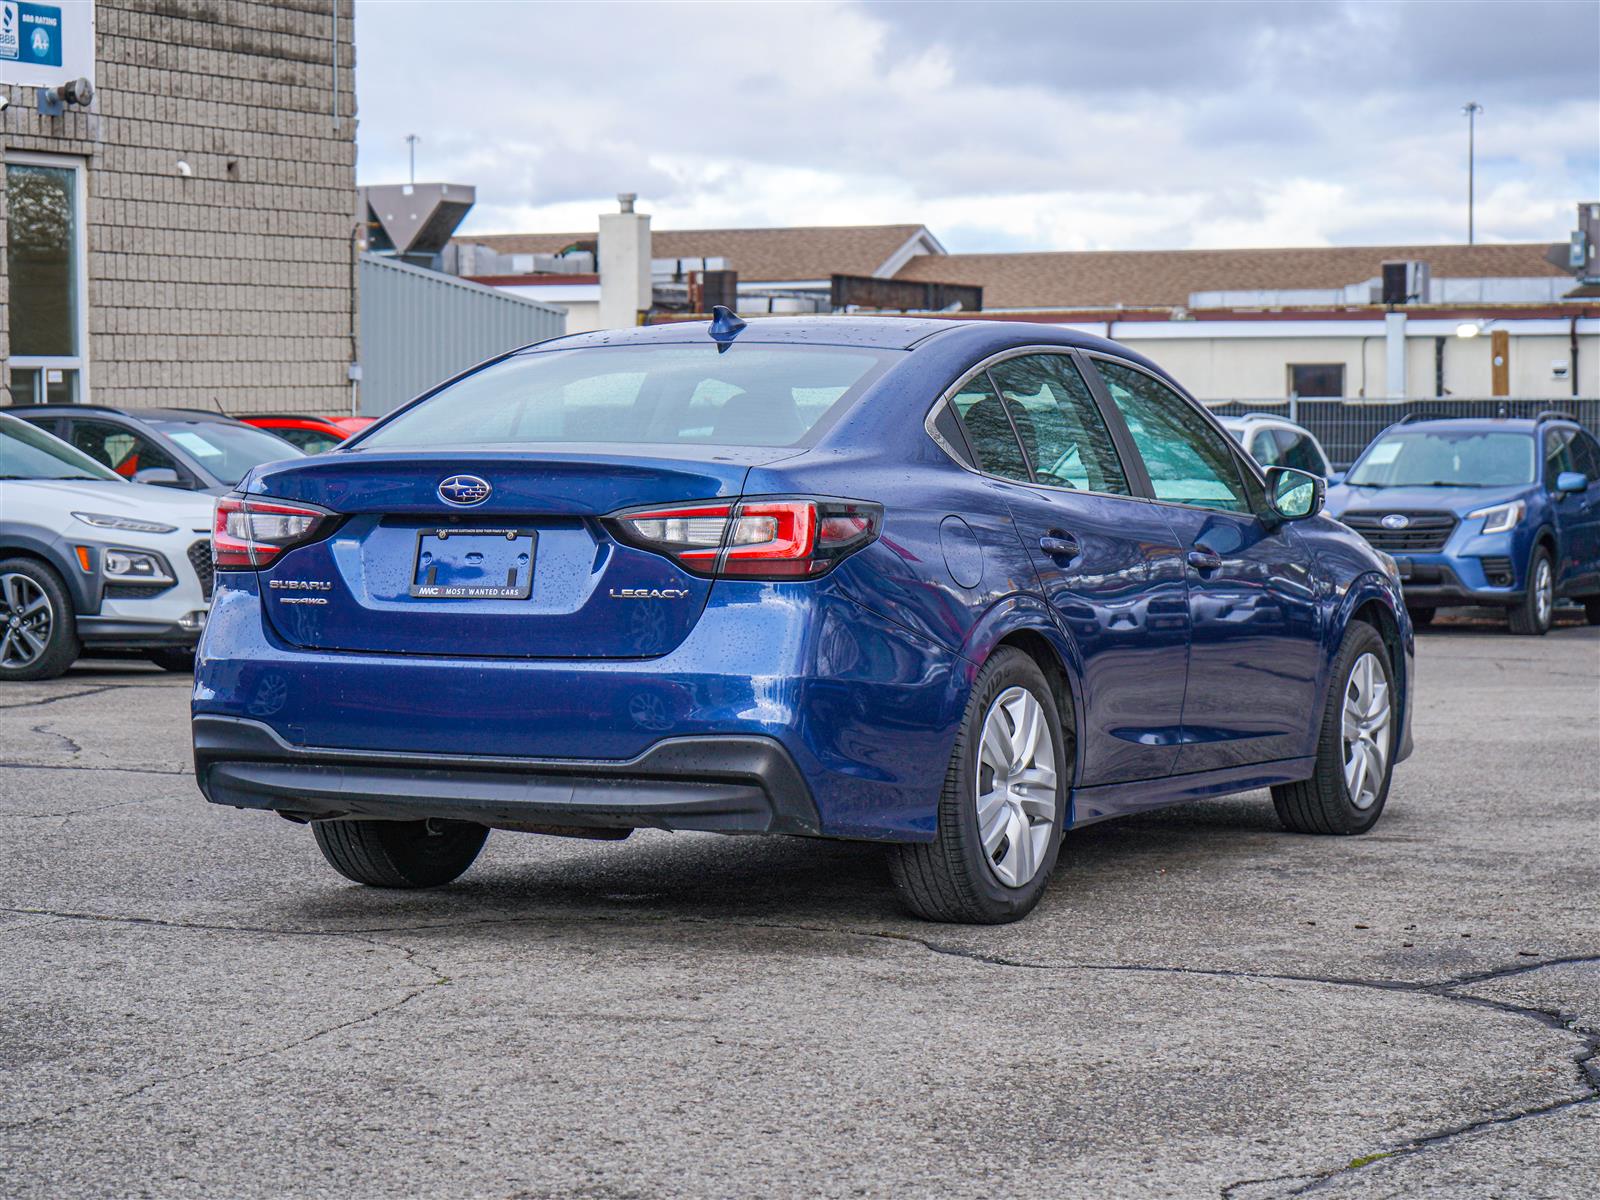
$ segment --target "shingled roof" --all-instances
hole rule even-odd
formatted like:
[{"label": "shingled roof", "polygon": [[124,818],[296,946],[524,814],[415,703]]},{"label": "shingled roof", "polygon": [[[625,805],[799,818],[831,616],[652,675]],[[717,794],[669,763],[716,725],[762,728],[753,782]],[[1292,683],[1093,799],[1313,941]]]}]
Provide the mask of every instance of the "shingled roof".
[{"label": "shingled roof", "polygon": [[1383,261],[1415,259],[1428,263],[1434,278],[1558,277],[1569,274],[1549,258],[1554,249],[1564,255],[1567,247],[1538,244],[1505,244],[1152,251],[1086,251],[941,255],[915,257],[896,274],[899,279],[977,284],[984,288],[984,308],[1174,307],[1188,304],[1191,293],[1202,292],[1339,288],[1379,277]]},{"label": "shingled roof", "polygon": [[[724,257],[743,281],[781,281],[824,280],[834,273],[871,275],[887,264],[913,238],[928,231],[919,224],[871,226],[830,226],[708,230],[652,230],[652,253],[655,258]],[[466,236],[455,239],[458,243],[483,244],[502,254],[554,254],[579,241],[594,242],[597,234],[591,233],[513,234]]]}]

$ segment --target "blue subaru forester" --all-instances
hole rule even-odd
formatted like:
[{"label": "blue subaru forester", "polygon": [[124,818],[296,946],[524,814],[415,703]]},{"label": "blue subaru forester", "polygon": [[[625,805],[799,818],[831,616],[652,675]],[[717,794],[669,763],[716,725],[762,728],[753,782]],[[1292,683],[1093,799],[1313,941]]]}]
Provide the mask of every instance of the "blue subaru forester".
[{"label": "blue subaru forester", "polygon": [[256,470],[216,510],[216,599],[198,657],[192,716],[197,781],[210,801],[309,822],[326,859],[352,881],[395,888],[444,884],[472,864],[489,828],[613,838],[639,827],[871,840],[891,845],[891,871],[908,906],[930,920],[1000,922],[1026,914],[1048,883],[1066,829],[1183,800],[1270,787],[1282,823],[1300,833],[1357,834],[1375,825],[1409,741],[1413,639],[1392,560],[1322,512],[1323,480],[1282,466],[1262,471],[1208,413],[1153,364],[1114,343],[1063,329],[1005,322],[829,317],[744,322],[723,309],[713,321],[568,336],[512,353],[441,386],[330,453]]},{"label": "blue subaru forester", "polygon": [[1397,559],[1407,605],[1416,624],[1428,624],[1441,606],[1489,606],[1506,609],[1513,632],[1540,636],[1550,630],[1557,601],[1566,598],[1584,605],[1590,624],[1600,624],[1600,444],[1571,417],[1551,411],[1533,420],[1498,418],[1426,420],[1392,426],[1372,442],[1328,496],[1328,511]]}]

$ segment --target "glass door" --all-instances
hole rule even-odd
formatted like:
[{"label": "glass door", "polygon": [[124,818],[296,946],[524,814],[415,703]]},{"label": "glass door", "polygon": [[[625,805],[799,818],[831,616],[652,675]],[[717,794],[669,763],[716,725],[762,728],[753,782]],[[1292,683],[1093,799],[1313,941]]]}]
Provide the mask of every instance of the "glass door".
[{"label": "glass door", "polygon": [[84,183],[82,166],[75,161],[12,153],[5,156],[10,333],[10,398],[12,403],[70,403],[83,400],[85,361],[83,222]]}]

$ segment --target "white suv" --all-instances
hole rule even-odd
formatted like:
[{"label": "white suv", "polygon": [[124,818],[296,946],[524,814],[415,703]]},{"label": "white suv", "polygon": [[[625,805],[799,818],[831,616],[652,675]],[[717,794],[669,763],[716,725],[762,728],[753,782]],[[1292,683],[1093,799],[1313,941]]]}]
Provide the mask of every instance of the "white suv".
[{"label": "white suv", "polygon": [[192,670],[194,646],[206,619],[212,578],[210,539],[214,498],[169,488],[130,483],[59,439],[16,418],[0,413],[0,681],[49,679],[64,673],[85,649],[136,649],[167,670]]},{"label": "white suv", "polygon": [[1261,466],[1281,465],[1313,473],[1328,478],[1332,471],[1327,455],[1315,436],[1306,429],[1283,418],[1260,413],[1251,413],[1238,417],[1223,417],[1220,422]]}]

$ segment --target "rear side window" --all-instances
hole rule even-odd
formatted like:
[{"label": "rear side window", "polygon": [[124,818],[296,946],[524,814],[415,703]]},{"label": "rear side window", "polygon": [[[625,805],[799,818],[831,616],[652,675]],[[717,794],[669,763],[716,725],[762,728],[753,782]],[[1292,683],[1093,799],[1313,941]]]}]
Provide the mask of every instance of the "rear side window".
[{"label": "rear side window", "polygon": [[951,400],[965,427],[968,440],[978,460],[978,468],[985,473],[1025,483],[1031,482],[1031,476],[1011,421],[998,395],[990,385],[986,374],[980,373],[966,384]]},{"label": "rear side window", "polygon": [[708,444],[779,447],[802,444],[829,414],[848,405],[893,362],[899,351],[817,346],[736,345],[722,354],[710,341],[703,345],[616,346],[520,354],[472,373],[395,418],[365,438],[359,448],[398,449],[580,442],[606,444]]},{"label": "rear side window", "polygon": [[1002,395],[1039,484],[1120,495],[1132,494],[1111,437],[1083,379],[1073,361],[1060,354],[1035,354],[1002,361],[990,369],[990,377]]},{"label": "rear side window", "polygon": [[1126,423],[1142,458],[1158,500],[1240,513],[1252,511],[1231,438],[1216,429],[1175,392],[1144,372],[1112,362],[1097,361],[1095,365]]},{"label": "rear side window", "polygon": [[1585,474],[1592,485],[1600,480],[1600,445],[1585,431],[1578,431],[1573,444],[1575,469]]}]

